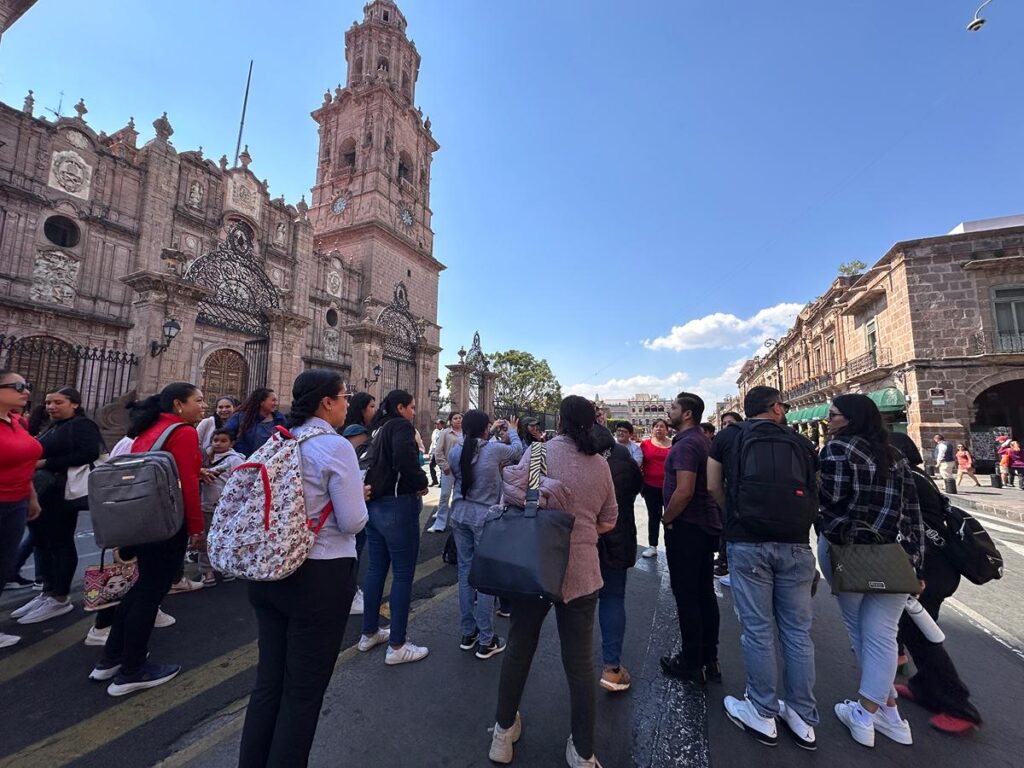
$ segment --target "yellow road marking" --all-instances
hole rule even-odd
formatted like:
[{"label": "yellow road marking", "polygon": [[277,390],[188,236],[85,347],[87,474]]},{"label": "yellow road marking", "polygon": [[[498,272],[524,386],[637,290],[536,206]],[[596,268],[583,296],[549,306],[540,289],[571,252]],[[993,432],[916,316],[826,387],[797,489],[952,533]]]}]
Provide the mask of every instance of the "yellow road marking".
[{"label": "yellow road marking", "polygon": [[[53,768],[67,764],[101,747],[105,744],[166,713],[254,666],[258,659],[257,642],[252,641],[182,674],[161,688],[161,695],[131,696],[95,715],[24,748],[17,753],[0,759],[0,768]],[[439,556],[422,563],[416,569],[415,581],[430,575],[444,567],[443,559]]]},{"label": "yellow road marking", "polygon": [[26,673],[34,667],[75,644],[84,641],[84,637],[95,621],[91,615],[89,618],[78,621],[62,630],[15,653],[0,661],[0,684]]}]

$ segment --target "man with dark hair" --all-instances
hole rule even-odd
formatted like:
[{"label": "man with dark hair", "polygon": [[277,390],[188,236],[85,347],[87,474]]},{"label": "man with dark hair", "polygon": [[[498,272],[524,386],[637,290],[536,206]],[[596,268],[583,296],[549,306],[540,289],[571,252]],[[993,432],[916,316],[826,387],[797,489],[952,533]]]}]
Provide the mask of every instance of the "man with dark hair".
[{"label": "man with dark hair", "polygon": [[634,461],[640,466],[643,464],[643,455],[639,444],[633,440],[634,430],[632,423],[627,420],[620,420],[615,423],[615,427],[614,434],[616,441],[626,447]]},{"label": "man with dark hair", "polygon": [[712,423],[708,422],[704,422],[700,424],[701,431],[702,430],[709,440],[713,439],[716,431],[716,427]]},{"label": "man with dark hair", "polygon": [[[746,669],[746,696],[741,700],[728,695],[723,702],[729,719],[766,745],[777,744],[776,717],[781,718],[804,749],[815,749],[814,727],[819,721],[813,690],[815,676],[811,597],[817,562],[809,545],[810,527],[817,512],[817,456],[812,443],[785,426],[785,416],[789,408],[776,388],[760,386],[750,388],[743,402],[749,420],[719,432],[711,447],[707,467],[708,489],[725,513],[724,528],[735,607],[743,628],[742,644]],[[778,629],[784,661],[785,700],[778,696],[775,636]]]},{"label": "man with dark hair", "polygon": [[681,651],[674,656],[663,656],[660,661],[664,673],[702,685],[710,678],[718,680],[722,677],[717,654],[719,623],[718,605],[714,590],[713,561],[722,530],[719,509],[707,489],[707,467],[709,442],[699,425],[705,408],[703,400],[695,394],[681,391],[670,407],[669,420],[677,432],[665,463],[664,497],[666,501],[662,522],[665,528],[665,540],[671,587],[676,601],[681,639]]},{"label": "man with dark hair", "polygon": [[935,445],[934,454],[934,458],[938,473],[943,480],[955,477],[956,459],[955,455],[956,451],[954,445],[941,434],[935,434],[933,440]]}]

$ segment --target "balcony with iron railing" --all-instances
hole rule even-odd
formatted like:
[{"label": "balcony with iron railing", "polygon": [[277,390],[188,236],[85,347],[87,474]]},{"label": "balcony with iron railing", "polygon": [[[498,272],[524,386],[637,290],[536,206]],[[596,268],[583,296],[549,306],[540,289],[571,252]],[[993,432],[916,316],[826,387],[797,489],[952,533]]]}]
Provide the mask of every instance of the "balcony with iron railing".
[{"label": "balcony with iron railing", "polygon": [[890,348],[876,347],[867,353],[847,361],[846,369],[847,379],[851,381],[864,381],[884,375],[892,366]]},{"label": "balcony with iron railing", "polygon": [[972,339],[972,353],[977,354],[1024,354],[1024,333],[996,331],[985,331],[977,333]]},{"label": "balcony with iron railing", "polygon": [[802,397],[815,394],[834,385],[837,377],[834,373],[826,373],[813,378],[787,390],[784,394],[786,401],[792,401]]}]

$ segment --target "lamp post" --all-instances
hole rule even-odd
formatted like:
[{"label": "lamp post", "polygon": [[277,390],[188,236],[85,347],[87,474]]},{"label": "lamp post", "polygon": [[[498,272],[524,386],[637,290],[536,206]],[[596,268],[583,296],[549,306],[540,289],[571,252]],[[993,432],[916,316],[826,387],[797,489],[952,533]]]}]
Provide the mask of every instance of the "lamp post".
[{"label": "lamp post", "polygon": [[364,378],[364,389],[368,390],[371,384],[375,384],[379,381],[382,371],[382,367],[380,364],[376,364],[371,371],[374,373],[374,377],[372,380],[368,378]]},{"label": "lamp post", "polygon": [[783,385],[780,355],[781,357],[781,352],[778,340],[774,338],[767,338],[764,342],[764,346],[768,349],[774,349],[775,351],[776,372],[777,376],[777,387],[782,395],[783,391]]},{"label": "lamp post", "polygon": [[442,385],[442,380],[438,377],[434,382],[434,388],[432,389],[428,388],[427,393],[430,400],[434,407],[435,415],[440,411],[440,393]]},{"label": "lamp post", "polygon": [[181,325],[176,319],[167,319],[162,327],[162,342],[151,341],[150,348],[151,357],[157,357],[169,348],[170,344],[181,331]]}]

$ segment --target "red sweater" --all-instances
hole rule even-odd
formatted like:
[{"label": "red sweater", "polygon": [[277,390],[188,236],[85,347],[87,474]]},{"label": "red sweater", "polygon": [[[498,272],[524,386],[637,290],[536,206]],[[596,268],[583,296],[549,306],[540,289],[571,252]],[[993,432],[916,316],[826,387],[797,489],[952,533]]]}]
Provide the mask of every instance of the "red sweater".
[{"label": "red sweater", "polygon": [[[201,509],[200,494],[200,481],[202,462],[202,456],[196,429],[188,424],[175,430],[161,449],[173,455],[177,467],[181,484],[184,507],[185,526],[188,534],[193,535],[202,533],[204,529],[204,520]],[[172,424],[185,422],[179,416],[164,413],[160,415],[157,422],[139,435],[132,446],[131,453],[139,453],[149,451],[166,428]]]},{"label": "red sweater", "polygon": [[641,449],[643,456],[643,480],[646,485],[662,489],[664,483],[664,468],[670,449],[661,447],[653,443],[651,439],[641,441]]},{"label": "red sweater", "polygon": [[0,419],[0,502],[17,502],[26,500],[30,497],[32,479],[37,461],[41,458],[43,450],[42,445],[28,433],[21,418],[12,414],[10,422]]}]

